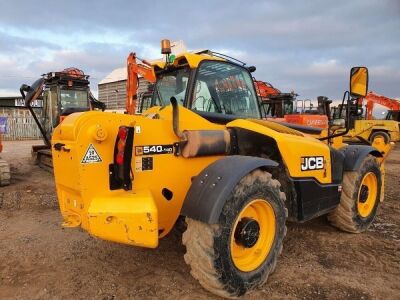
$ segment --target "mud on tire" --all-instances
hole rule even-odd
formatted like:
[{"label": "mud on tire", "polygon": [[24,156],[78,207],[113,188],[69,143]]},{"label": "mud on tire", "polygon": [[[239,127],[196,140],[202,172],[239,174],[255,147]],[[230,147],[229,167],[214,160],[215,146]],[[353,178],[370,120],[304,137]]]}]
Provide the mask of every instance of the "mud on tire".
[{"label": "mud on tire", "polygon": [[[259,170],[255,170],[246,176],[237,184],[230,197],[225,204],[217,224],[207,224],[188,218],[186,220],[188,226],[186,231],[183,235],[183,243],[186,247],[187,251],[184,257],[185,261],[191,268],[191,275],[198,280],[203,287],[213,293],[224,297],[235,298],[244,294],[249,290],[264,283],[267,279],[268,275],[274,271],[278,257],[282,250],[282,242],[286,232],[285,222],[287,217],[287,210],[284,205],[285,195],[280,190],[280,185],[278,181],[273,179],[270,173]],[[231,255],[231,243],[232,231],[242,210],[250,204],[255,199],[261,199],[267,201],[272,208],[275,219],[275,234],[270,248],[265,258],[257,268],[246,273],[236,267]]]},{"label": "mud on tire", "polygon": [[[380,169],[375,157],[369,154],[364,160],[357,171],[345,172],[343,178],[341,200],[340,198],[340,203],[337,208],[328,215],[328,219],[332,225],[344,231],[355,233],[359,233],[365,231],[371,224],[375,217],[380,200],[381,186],[382,182]],[[371,172],[376,175],[377,183],[377,189],[376,198],[370,213],[366,216],[361,216],[357,205],[360,195],[361,184],[364,176]]]}]

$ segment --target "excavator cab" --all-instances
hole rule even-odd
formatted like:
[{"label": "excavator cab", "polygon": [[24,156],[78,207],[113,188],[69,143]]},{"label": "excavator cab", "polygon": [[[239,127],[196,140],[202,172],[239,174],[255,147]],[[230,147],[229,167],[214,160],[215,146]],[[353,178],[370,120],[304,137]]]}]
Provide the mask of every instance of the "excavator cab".
[{"label": "excavator cab", "polygon": [[280,93],[282,94],[268,96],[268,99],[262,99],[260,103],[263,115],[263,118],[284,118],[285,115],[289,114],[293,114],[295,109],[294,104],[295,98],[296,96],[290,93]]},{"label": "excavator cab", "polygon": [[[398,110],[389,110],[387,113],[386,118],[384,119],[389,120],[393,120],[399,122],[400,122],[400,111]],[[399,126],[400,128],[400,125]]]},{"label": "excavator cab", "polygon": [[146,91],[138,94],[138,113],[141,113],[154,106],[160,106],[161,104],[158,100],[153,93],[154,93],[155,84],[149,84]]},{"label": "excavator cab", "polygon": [[82,71],[74,69],[68,69],[61,72],[53,72],[45,75],[45,85],[43,93],[43,108],[42,125],[45,130],[48,139],[50,139],[53,129],[68,115],[75,112],[81,112],[90,110],[89,91],[89,86],[88,75],[84,75]]},{"label": "excavator cab", "polygon": [[[35,159],[40,165],[51,168],[51,153],[50,149],[51,145],[50,141],[54,129],[63,121],[66,116],[76,112],[82,112],[96,109],[101,110],[105,110],[105,104],[95,99],[90,90],[89,85],[89,75],[85,75],[83,71],[75,68],[67,68],[60,72],[51,72],[43,75],[43,77],[34,82],[31,86],[23,84],[20,89],[21,95],[25,100],[26,106],[30,111],[42,134],[44,145],[32,146],[32,154]],[[30,105],[37,99],[41,99],[43,103],[43,107],[39,115]]]}]

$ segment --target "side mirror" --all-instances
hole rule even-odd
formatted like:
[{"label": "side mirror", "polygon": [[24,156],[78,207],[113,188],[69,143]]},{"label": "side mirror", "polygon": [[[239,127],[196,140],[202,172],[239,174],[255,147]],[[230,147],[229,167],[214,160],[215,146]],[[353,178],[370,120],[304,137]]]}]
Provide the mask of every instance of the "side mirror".
[{"label": "side mirror", "polygon": [[354,67],[351,69],[350,76],[350,95],[354,97],[364,97],[367,95],[368,89],[368,69],[365,67]]},{"label": "side mirror", "polygon": [[249,66],[248,69],[250,73],[252,73],[256,71],[256,67],[254,66]]}]

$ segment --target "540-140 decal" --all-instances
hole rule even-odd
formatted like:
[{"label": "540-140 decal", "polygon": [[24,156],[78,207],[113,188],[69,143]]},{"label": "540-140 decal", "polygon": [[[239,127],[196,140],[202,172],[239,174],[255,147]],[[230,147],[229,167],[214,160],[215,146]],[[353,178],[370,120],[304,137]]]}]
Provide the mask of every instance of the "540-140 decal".
[{"label": "540-140 decal", "polygon": [[139,156],[144,155],[148,155],[167,154],[172,154],[174,151],[174,146],[172,145],[147,145],[143,146],[136,146],[135,149],[135,155]]}]

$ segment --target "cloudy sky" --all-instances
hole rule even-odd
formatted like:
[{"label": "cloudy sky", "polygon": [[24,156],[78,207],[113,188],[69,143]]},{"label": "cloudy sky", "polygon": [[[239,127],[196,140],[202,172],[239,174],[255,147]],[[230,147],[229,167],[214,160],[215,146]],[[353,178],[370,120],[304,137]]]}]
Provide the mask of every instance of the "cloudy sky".
[{"label": "cloudy sky", "polygon": [[264,1],[117,1],[74,1],[38,1],[0,0],[0,95],[18,95],[18,89],[21,83],[30,83],[43,73],[74,66],[91,75],[91,88],[96,92],[98,82],[115,68],[124,66],[128,53],[135,50],[142,58],[159,58],[159,41],[163,38],[174,40],[183,40],[189,49],[210,49],[236,57],[258,68],[255,75],[258,79],[270,82],[283,91],[296,91],[301,97],[314,99],[319,95],[326,95],[333,99],[340,99],[347,86],[350,66],[365,65],[370,69],[370,89],[390,97],[400,97],[400,0],[386,0]]}]

